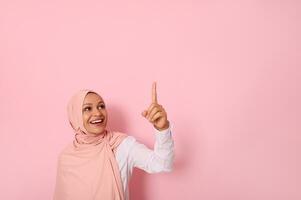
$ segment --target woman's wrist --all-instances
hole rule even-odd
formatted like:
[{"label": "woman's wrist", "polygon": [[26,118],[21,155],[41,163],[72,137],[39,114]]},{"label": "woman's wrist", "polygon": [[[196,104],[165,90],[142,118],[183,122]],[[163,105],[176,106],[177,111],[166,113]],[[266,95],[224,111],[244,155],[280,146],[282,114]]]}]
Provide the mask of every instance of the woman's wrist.
[{"label": "woman's wrist", "polygon": [[154,125],[155,128],[159,131],[163,131],[169,128],[169,121],[167,120],[166,124],[161,128],[159,128]]}]

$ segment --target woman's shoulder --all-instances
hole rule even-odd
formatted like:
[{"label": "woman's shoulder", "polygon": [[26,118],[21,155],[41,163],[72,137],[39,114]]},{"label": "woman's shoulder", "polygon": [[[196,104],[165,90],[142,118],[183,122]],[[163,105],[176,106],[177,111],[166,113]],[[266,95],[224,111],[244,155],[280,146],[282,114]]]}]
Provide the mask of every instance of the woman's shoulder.
[{"label": "woman's shoulder", "polygon": [[[120,144],[117,148],[117,151],[120,151],[127,152],[136,141],[136,138],[130,135],[126,134],[125,135],[125,136],[121,143]],[[124,133],[119,132],[119,133],[124,134]]]},{"label": "woman's shoulder", "polygon": [[69,153],[73,150],[74,146],[73,141],[68,143],[66,143],[68,144],[64,146],[59,153],[58,157],[59,156],[60,157]]},{"label": "woman's shoulder", "polygon": [[113,137],[117,138],[120,137],[122,138],[122,141],[119,146],[124,143],[125,144],[130,143],[136,140],[134,137],[124,132],[120,131],[113,130],[115,131],[109,130],[109,132],[111,132]]},{"label": "woman's shoulder", "polygon": [[125,137],[122,143],[124,143],[129,145],[135,142],[136,140],[136,138],[130,135],[127,135],[127,137]]}]

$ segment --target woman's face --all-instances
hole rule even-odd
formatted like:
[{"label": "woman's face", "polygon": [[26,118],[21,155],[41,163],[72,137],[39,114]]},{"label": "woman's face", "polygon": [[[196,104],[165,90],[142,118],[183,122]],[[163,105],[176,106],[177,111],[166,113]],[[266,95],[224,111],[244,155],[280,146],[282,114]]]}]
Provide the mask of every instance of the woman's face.
[{"label": "woman's face", "polygon": [[98,134],[102,133],[105,129],[107,122],[107,111],[104,103],[102,98],[97,94],[93,93],[88,93],[85,98],[83,104],[82,110],[83,122],[85,128],[89,133]]}]

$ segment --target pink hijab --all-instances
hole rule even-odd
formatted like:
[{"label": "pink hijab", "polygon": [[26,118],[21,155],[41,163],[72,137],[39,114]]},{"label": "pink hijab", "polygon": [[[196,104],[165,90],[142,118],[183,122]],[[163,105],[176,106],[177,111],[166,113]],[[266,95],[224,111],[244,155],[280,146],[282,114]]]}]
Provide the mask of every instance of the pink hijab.
[{"label": "pink hijab", "polygon": [[89,92],[94,92],[90,90],[81,90],[72,97],[68,105],[68,115],[70,123],[75,132],[75,138],[72,144],[66,147],[59,156],[58,163],[56,184],[54,196],[54,200],[124,200],[124,193],[118,165],[115,158],[115,151],[118,146],[127,135],[119,132],[113,132],[106,130],[101,134],[97,135],[87,132],[83,125],[82,112],[82,107],[84,99]]}]

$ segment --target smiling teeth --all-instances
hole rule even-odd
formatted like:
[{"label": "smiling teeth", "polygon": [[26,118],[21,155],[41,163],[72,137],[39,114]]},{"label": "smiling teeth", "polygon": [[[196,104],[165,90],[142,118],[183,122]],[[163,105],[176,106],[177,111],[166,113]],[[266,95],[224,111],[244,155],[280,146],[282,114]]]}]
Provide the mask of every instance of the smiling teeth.
[{"label": "smiling teeth", "polygon": [[104,120],[100,119],[102,120],[97,120],[91,121],[92,124],[99,123],[100,123]]}]

